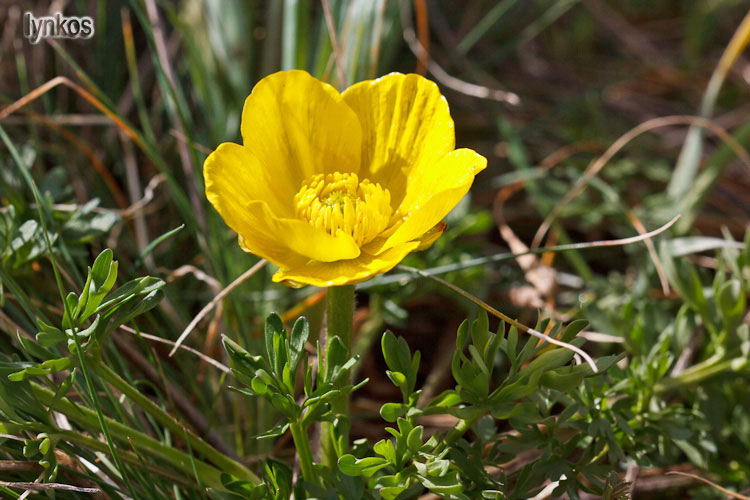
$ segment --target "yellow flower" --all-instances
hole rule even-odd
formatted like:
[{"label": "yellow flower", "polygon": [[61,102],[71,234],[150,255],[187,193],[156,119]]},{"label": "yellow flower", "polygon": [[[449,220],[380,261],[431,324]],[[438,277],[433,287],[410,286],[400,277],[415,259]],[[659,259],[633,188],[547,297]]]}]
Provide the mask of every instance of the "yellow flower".
[{"label": "yellow flower", "polygon": [[446,101],[435,84],[418,75],[390,74],[376,80],[360,82],[341,93],[303,71],[278,72],[260,80],[246,100],[242,115],[241,132],[244,145],[223,143],[205,160],[204,171],[207,198],[238,236],[242,249],[265,258],[280,268],[272,280],[294,285],[334,286],[357,283],[394,268],[409,252],[429,247],[446,229],[441,221],[468,191],[477,173],[485,168],[487,159],[468,149],[455,149],[454,125]]}]

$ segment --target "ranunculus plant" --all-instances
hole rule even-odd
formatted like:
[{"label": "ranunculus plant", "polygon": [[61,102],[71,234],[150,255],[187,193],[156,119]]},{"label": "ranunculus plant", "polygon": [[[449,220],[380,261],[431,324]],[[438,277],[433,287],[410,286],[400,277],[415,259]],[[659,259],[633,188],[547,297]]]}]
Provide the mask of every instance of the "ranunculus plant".
[{"label": "ranunculus plant", "polygon": [[[418,75],[393,73],[375,80],[360,82],[341,93],[302,70],[275,73],[259,81],[244,103],[241,127],[243,145],[223,143],[205,160],[204,172],[207,198],[239,237],[240,247],[279,266],[272,280],[293,286],[312,285],[330,288],[328,295],[326,352],[338,341],[349,354],[355,284],[392,269],[410,252],[427,248],[445,231],[442,220],[469,190],[476,174],[486,167],[486,159],[470,149],[455,149],[454,125],[447,102],[434,83]],[[343,449],[335,443],[348,442],[348,397],[343,393],[330,401],[337,425],[323,424],[321,443],[324,461],[333,466]],[[346,381],[338,380],[335,387],[342,388]]]},{"label": "ranunculus plant", "polygon": [[455,149],[454,126],[447,103],[435,84],[419,75],[394,73],[375,80],[360,82],[341,93],[303,71],[278,72],[259,81],[244,104],[241,128],[243,144],[223,143],[206,159],[204,170],[207,197],[228,224],[239,235],[240,246],[280,267],[272,279],[294,285],[338,286],[357,283],[394,268],[409,252],[429,247],[444,230],[441,221],[469,190],[476,174],[485,168],[487,159],[468,149]]}]

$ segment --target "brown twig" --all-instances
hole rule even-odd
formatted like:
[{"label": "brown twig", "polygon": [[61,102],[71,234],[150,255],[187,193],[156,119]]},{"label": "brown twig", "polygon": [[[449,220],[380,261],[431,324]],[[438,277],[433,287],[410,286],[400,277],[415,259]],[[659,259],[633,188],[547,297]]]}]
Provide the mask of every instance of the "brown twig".
[{"label": "brown twig", "polygon": [[228,294],[243,282],[251,277],[267,263],[266,259],[261,259],[247,271],[241,275],[220,292],[197,314],[180,335],[169,355],[171,358],[177,350],[198,323]]},{"label": "brown twig", "polygon": [[417,57],[418,61],[416,71],[419,75],[425,75],[430,58],[429,33],[429,22],[428,18],[427,5],[425,0],[414,0],[414,4],[416,15],[417,34],[421,49]]},{"label": "brown twig", "polygon": [[60,490],[65,491],[72,491],[82,493],[96,494],[101,491],[97,488],[87,488],[70,485],[59,483],[46,483],[24,482],[12,482],[0,481],[0,485],[11,488],[21,489],[35,491]]},{"label": "brown twig", "polygon": [[[179,345],[179,349],[186,351],[200,358],[204,361],[218,369],[224,373],[229,373],[232,369],[197,350],[185,345]],[[125,325],[121,325],[119,328],[124,331],[144,338],[151,341],[166,344],[166,345],[175,346],[175,342],[167,339],[136,330]]]},{"label": "brown twig", "polygon": [[329,0],[321,0],[325,19],[330,39],[331,40],[332,52],[336,62],[337,75],[339,80],[339,89],[342,90],[346,87],[346,79],[345,66],[346,64],[338,42],[336,29],[330,6]]},{"label": "brown twig", "polygon": [[[667,297],[671,292],[669,285],[668,279],[662,265],[653,243],[651,239],[646,239],[644,242],[657,272],[663,292]],[[645,227],[637,216],[632,210],[628,210],[627,215],[633,226],[639,234],[644,234],[647,232]]]},{"label": "brown twig", "polygon": [[735,499],[740,500],[750,500],[750,496],[746,496],[729,490],[709,480],[698,475],[684,472],[676,471],[671,471],[666,473],[666,475],[677,475],[692,478],[699,481],[703,482],[707,484],[721,492]]},{"label": "brown twig", "polygon": [[[492,100],[512,105],[519,105],[521,101],[518,95],[512,92],[505,91],[494,89],[463,81],[451,75],[440,66],[433,57],[429,59],[427,68],[432,75],[443,85],[456,91],[473,97]],[[425,50],[419,41],[409,18],[407,2],[399,2],[401,9],[401,17],[403,28],[403,37],[410,49],[418,59]]]}]

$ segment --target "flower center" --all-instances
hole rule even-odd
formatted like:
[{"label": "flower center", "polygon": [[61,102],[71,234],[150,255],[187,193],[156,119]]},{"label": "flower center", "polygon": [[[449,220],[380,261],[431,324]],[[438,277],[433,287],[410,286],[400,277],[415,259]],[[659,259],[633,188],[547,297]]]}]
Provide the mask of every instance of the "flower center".
[{"label": "flower center", "polygon": [[357,174],[336,172],[331,174],[317,174],[303,183],[302,187],[294,197],[295,208],[297,216],[304,219],[317,228],[323,229],[333,236],[340,230],[353,237],[356,243],[360,246],[372,240],[387,227],[393,213],[390,203],[390,192],[364,178],[360,183]]}]

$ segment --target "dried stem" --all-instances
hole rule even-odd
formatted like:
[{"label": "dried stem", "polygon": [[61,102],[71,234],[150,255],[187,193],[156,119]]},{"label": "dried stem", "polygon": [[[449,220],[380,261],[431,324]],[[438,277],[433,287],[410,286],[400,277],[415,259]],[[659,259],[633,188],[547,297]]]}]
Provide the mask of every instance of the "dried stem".
[{"label": "dried stem", "polygon": [[267,261],[265,259],[261,259],[247,271],[241,275],[214,297],[195,317],[180,335],[169,355],[171,358],[177,350],[200,321],[227,295],[243,282],[252,276],[265,265]]}]

